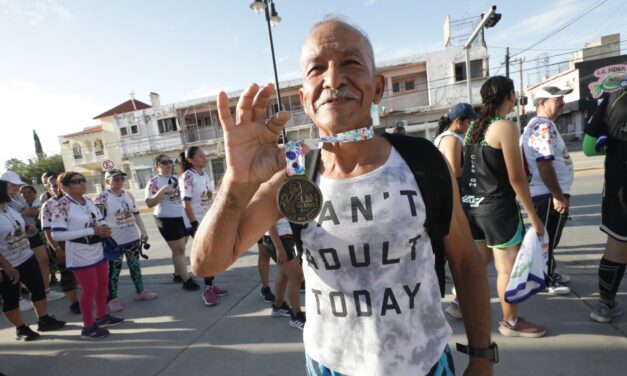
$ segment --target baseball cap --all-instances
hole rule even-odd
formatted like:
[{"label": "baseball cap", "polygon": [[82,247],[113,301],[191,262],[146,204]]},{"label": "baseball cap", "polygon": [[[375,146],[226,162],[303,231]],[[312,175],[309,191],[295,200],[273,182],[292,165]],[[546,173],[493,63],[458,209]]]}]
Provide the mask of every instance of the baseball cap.
[{"label": "baseball cap", "polygon": [[26,183],[22,181],[18,174],[12,171],[5,171],[4,173],[0,174],[0,180],[4,181],[9,182],[16,185],[25,185]]},{"label": "baseball cap", "polygon": [[458,118],[464,118],[477,119],[478,116],[471,105],[467,103],[457,103],[451,107],[447,115],[447,117],[451,120]]},{"label": "baseball cap", "polygon": [[128,175],[120,170],[120,169],[115,168],[106,172],[105,177],[105,179],[107,179],[117,175],[121,175],[125,176]]},{"label": "baseball cap", "polygon": [[559,98],[572,92],[574,90],[571,88],[561,89],[555,86],[545,86],[535,93],[534,94],[534,101],[541,99]]}]

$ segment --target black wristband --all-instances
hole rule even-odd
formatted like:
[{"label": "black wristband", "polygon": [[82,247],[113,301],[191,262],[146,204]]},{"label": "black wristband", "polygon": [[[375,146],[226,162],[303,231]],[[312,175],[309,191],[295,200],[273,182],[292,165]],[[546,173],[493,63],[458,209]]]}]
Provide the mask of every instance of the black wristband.
[{"label": "black wristband", "polygon": [[496,343],[492,342],[489,348],[485,349],[468,346],[457,343],[456,346],[457,351],[476,357],[486,359],[491,361],[494,363],[498,363],[499,359],[498,347]]}]

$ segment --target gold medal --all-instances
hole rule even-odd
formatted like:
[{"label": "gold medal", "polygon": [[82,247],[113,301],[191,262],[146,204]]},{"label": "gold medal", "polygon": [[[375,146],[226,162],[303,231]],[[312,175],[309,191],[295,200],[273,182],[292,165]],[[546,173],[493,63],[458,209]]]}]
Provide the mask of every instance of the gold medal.
[{"label": "gold medal", "polygon": [[280,213],[291,222],[299,224],[306,224],[315,219],[319,214],[322,208],[322,194],[318,186],[306,177],[302,175],[289,176],[279,189],[277,196],[277,203]]}]

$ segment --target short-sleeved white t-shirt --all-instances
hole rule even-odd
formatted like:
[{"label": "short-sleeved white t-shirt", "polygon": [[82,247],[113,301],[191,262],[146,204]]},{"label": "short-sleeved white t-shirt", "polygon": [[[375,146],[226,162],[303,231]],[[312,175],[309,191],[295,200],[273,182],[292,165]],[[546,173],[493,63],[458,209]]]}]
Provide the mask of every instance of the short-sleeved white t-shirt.
[{"label": "short-sleeved white t-shirt", "polygon": [[136,226],[134,214],[139,214],[139,210],[136,205],[135,199],[131,193],[123,190],[119,195],[114,192],[110,188],[99,194],[95,200],[95,204],[103,209],[105,214],[105,220],[112,230],[112,238],[121,246],[129,245],[139,240],[139,232]]},{"label": "short-sleeved white t-shirt", "polygon": [[[104,225],[106,224],[101,213],[92,200],[85,196],[83,205],[79,203],[68,195],[59,199],[53,208],[52,223],[52,232],[63,231],[83,230],[97,224]],[[101,243],[93,244],[84,244],[75,242],[69,240],[65,242],[66,266],[69,269],[74,269],[90,267],[99,263],[104,259],[103,252],[103,247]]]},{"label": "short-sleeved white t-shirt", "polygon": [[17,267],[30,258],[33,254],[28,241],[25,228],[25,223],[19,212],[18,212],[11,207],[5,204],[5,209],[0,212],[0,253],[13,267]]},{"label": "short-sleeved white t-shirt", "polygon": [[537,162],[542,161],[551,161],[560,187],[564,194],[569,194],[574,178],[574,171],[572,159],[570,157],[566,145],[553,121],[546,118],[540,117],[533,117],[525,128],[520,141],[523,154],[526,160],[526,164],[531,175],[531,180],[529,184],[531,196],[534,198],[539,198],[550,195],[550,191],[544,183],[539,173]]},{"label": "short-sleeved white t-shirt", "polygon": [[177,176],[174,174],[168,177],[160,175],[153,176],[145,187],[145,200],[153,196],[158,192],[160,188],[170,183],[174,185],[173,190],[168,194],[163,195],[158,205],[154,206],[153,214],[159,218],[171,218],[184,217],[184,211],[181,200],[180,188],[178,182]]},{"label": "short-sleeved white t-shirt", "polygon": [[439,285],[434,266],[434,258],[429,237],[424,226],[426,218],[425,205],[413,174],[398,152],[394,148],[384,165],[371,172],[354,178],[335,180],[319,176],[318,181],[324,200],[320,215],[301,230],[304,251],[303,264],[306,286],[307,322],[304,329],[305,350],[311,358],[337,372],[348,375],[424,375],[439,359],[452,332],[442,312]]},{"label": "short-sleeved white t-shirt", "polygon": [[58,197],[51,197],[43,203],[42,207],[40,211],[40,218],[42,229],[44,231],[52,229],[52,220],[54,208],[58,201]]},{"label": "short-sleeved white t-shirt", "polygon": [[179,186],[182,188],[181,193],[184,201],[189,201],[196,220],[200,222],[211,206],[213,193],[213,189],[211,181],[208,175],[203,172],[199,172],[193,169],[189,169],[183,173],[179,179]]}]

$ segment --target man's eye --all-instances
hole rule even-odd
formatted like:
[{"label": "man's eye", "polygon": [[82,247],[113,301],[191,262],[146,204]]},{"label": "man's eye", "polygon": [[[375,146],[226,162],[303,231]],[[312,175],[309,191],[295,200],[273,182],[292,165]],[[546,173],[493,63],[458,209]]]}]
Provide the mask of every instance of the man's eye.
[{"label": "man's eye", "polygon": [[322,70],[324,68],[320,65],[315,65],[309,69],[308,74],[316,73]]}]

